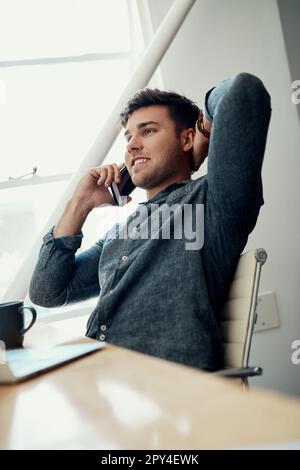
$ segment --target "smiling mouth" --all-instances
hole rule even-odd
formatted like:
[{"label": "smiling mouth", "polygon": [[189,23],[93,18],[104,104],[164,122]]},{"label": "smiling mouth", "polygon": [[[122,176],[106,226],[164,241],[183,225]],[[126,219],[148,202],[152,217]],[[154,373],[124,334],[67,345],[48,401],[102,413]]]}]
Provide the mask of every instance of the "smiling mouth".
[{"label": "smiling mouth", "polygon": [[142,167],[142,166],[146,164],[149,159],[141,158],[137,158],[137,159],[133,161],[132,168]]}]

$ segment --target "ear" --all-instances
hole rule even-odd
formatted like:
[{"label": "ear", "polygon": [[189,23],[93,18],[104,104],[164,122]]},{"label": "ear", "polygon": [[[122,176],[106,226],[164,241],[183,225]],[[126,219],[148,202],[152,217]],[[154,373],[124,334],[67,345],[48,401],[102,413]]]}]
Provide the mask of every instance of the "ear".
[{"label": "ear", "polygon": [[184,152],[188,152],[193,148],[193,144],[195,135],[195,130],[196,129],[190,128],[183,130],[181,136],[182,148]]}]

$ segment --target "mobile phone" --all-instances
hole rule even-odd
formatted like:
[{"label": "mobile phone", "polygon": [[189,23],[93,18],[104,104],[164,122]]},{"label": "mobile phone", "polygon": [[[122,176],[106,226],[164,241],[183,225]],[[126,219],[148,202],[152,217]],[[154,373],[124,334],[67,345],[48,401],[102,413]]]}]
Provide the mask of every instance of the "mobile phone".
[{"label": "mobile phone", "polygon": [[125,197],[130,195],[129,194],[135,189],[135,185],[133,183],[129,173],[126,165],[124,163],[124,166],[120,169],[121,179],[120,183],[116,184],[113,180],[110,187],[112,195],[114,200],[117,205],[121,206],[125,205],[127,201]]}]

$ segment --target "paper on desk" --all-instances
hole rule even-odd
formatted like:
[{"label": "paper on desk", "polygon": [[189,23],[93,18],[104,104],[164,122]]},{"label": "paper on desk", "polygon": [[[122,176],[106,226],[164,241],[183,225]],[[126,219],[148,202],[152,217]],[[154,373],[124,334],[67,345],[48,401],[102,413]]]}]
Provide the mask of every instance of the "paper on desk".
[{"label": "paper on desk", "polygon": [[35,349],[18,349],[6,351],[6,364],[2,365],[0,371],[0,383],[13,382],[19,379],[25,378],[76,359],[80,357],[106,347],[106,343],[105,342],[92,341],[83,343],[60,345],[55,347],[51,347]]}]

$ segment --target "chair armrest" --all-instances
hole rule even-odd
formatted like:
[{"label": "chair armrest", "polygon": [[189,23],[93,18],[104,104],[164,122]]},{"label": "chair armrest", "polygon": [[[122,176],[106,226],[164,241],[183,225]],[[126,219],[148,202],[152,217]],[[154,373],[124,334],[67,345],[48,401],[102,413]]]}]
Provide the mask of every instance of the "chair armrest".
[{"label": "chair armrest", "polygon": [[264,370],[260,367],[256,366],[255,367],[251,367],[233,368],[220,370],[215,372],[215,374],[220,376],[234,378],[244,378],[263,375],[262,374]]}]

